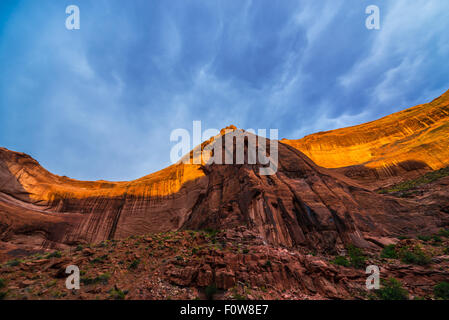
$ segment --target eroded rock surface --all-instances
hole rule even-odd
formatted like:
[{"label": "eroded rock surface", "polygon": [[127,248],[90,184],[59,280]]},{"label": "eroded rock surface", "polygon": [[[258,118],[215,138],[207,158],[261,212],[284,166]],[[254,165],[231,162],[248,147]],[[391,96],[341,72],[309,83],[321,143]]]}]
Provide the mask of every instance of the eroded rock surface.
[{"label": "eroded rock surface", "polygon": [[[45,170],[32,157],[0,148],[0,156],[2,183],[0,187],[0,224],[1,240],[20,249],[36,249],[98,242],[103,240],[125,238],[132,235],[187,229],[199,229],[212,228],[221,230],[245,225],[270,244],[288,247],[308,247],[316,250],[335,251],[349,243],[366,248],[377,244],[365,239],[371,236],[383,237],[398,234],[436,230],[448,223],[448,215],[434,207],[423,211],[419,203],[370,192],[345,177],[316,165],[301,152],[290,146],[280,143],[278,147],[279,164],[274,175],[260,175],[261,164],[248,164],[247,160],[242,164],[221,165],[217,164],[176,164],[158,172],[134,181],[126,182],[84,182],[54,175]],[[244,137],[249,134],[241,130],[234,130],[231,134]],[[212,140],[215,144],[226,135]],[[245,154],[249,148],[245,143]]]},{"label": "eroded rock surface", "polygon": [[394,178],[390,184],[422,174],[427,171],[439,169],[449,165],[449,91],[438,98],[429,103],[420,105],[398,112],[375,121],[351,127],[312,134],[298,140],[282,140],[283,143],[291,145],[301,151],[313,160],[316,164],[328,168],[346,168],[339,171],[369,187],[379,187],[386,184],[379,183],[379,180]]}]

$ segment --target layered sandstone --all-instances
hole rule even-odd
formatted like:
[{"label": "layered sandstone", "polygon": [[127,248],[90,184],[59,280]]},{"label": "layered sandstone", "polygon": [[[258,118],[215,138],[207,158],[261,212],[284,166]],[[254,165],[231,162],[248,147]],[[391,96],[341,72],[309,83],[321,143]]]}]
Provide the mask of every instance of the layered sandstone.
[{"label": "layered sandstone", "polygon": [[[266,176],[260,174],[261,163],[252,164],[245,160],[244,164],[185,164],[181,162],[160,171],[137,180],[128,182],[78,181],[54,175],[45,170],[32,157],[0,148],[0,241],[21,248],[29,249],[55,247],[123,238],[133,235],[188,229],[212,228],[221,230],[245,225],[268,243],[290,247],[307,247],[319,250],[333,251],[349,242],[365,248],[372,245],[371,238],[429,230],[433,230],[449,222],[446,214],[435,207],[423,214],[419,204],[373,193],[347,179],[327,169],[319,167],[301,152],[290,146],[280,143],[278,149],[279,162],[275,174]],[[244,139],[248,134],[241,129],[228,133]],[[216,143],[227,136],[220,135],[209,142]],[[247,140],[245,146],[246,160],[248,147],[253,142]],[[258,138],[256,148],[260,150],[261,144]]]},{"label": "layered sandstone", "polygon": [[4,239],[11,240],[18,238],[17,242],[28,241],[23,238],[33,237],[33,243],[38,243],[42,246],[50,246],[56,243],[96,242],[106,239],[150,232],[161,232],[176,229],[182,225],[186,210],[193,205],[204,182],[204,175],[199,166],[176,164],[165,169],[136,180],[127,182],[87,181],[79,181],[51,174],[40,166],[38,162],[27,155],[0,148],[0,230]]},{"label": "layered sandstone", "polygon": [[347,175],[371,183],[377,179],[386,177],[406,175],[410,172],[416,171],[420,173],[441,168],[449,165],[449,91],[438,98],[429,103],[416,106],[390,115],[378,120],[351,127],[312,134],[298,140],[282,140],[283,143],[291,145],[305,154],[317,164],[327,168],[351,167],[346,170],[341,170]]}]

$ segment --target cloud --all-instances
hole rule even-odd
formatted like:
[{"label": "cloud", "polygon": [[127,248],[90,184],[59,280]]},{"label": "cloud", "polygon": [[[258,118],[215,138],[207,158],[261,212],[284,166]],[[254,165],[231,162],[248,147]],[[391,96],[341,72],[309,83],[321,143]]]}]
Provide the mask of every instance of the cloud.
[{"label": "cloud", "polygon": [[65,29],[65,3],[48,0],[4,6],[0,13],[0,145],[31,154],[52,172],[80,179],[129,180],[156,171],[170,164],[170,132],[177,128],[191,129],[193,120],[201,120],[204,128],[221,128],[231,124],[244,128],[278,128],[280,137],[299,138],[307,134],[368,121],[409,106],[430,100],[449,88],[447,59],[449,55],[448,20],[443,17],[449,6],[446,1],[382,1],[379,5],[381,9],[381,31],[365,29],[365,7],[374,1],[268,1],[151,1],[137,0],[127,4],[122,1],[77,1],[81,11],[81,30],[69,31]]},{"label": "cloud", "polygon": [[[445,17],[445,13],[449,8],[449,3],[442,1],[397,1],[388,3],[382,8],[384,13],[381,22],[381,30],[376,35],[366,53],[365,58],[358,61],[350,71],[339,77],[339,81],[343,88],[350,92],[365,85],[365,89],[371,89],[371,96],[368,100],[372,106],[378,106],[389,111],[391,107],[402,108],[403,104],[395,106],[391,105],[398,102],[407,103],[417,103],[423,99],[431,99],[435,97],[415,94],[429,86],[429,81],[434,85],[435,80],[432,71],[442,67],[447,70],[445,66],[441,64],[443,57],[449,53],[442,43],[449,43],[449,35],[443,31],[449,27],[449,22]],[[438,79],[436,85],[440,94],[447,89],[448,82]]]}]

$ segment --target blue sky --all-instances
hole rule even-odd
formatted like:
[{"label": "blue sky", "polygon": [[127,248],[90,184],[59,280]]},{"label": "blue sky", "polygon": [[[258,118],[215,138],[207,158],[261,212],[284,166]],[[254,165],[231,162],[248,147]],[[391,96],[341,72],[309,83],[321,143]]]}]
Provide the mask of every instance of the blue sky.
[{"label": "blue sky", "polygon": [[[51,172],[79,179],[131,180],[170,165],[170,131],[179,128],[192,129],[192,120],[201,120],[204,128],[220,128],[233,124],[241,128],[278,128],[280,138],[300,138],[307,134],[366,122],[417,104],[429,101],[449,89],[449,1],[443,0],[298,1],[246,0],[201,1],[185,0],[126,0],[19,1],[2,0],[0,4],[0,146],[30,154]],[[72,4],[78,5],[81,12],[81,30],[68,31],[65,27],[65,7]],[[371,4],[379,5],[381,15],[381,30],[365,29],[365,7]]]}]

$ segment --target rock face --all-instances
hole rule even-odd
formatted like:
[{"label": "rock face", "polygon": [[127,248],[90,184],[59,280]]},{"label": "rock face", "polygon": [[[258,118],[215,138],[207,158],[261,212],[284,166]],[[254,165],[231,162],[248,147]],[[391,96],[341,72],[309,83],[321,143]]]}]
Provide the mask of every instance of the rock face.
[{"label": "rock face", "polygon": [[187,210],[193,206],[206,181],[198,165],[173,165],[163,170],[134,181],[126,182],[114,182],[98,181],[94,182],[78,181],[54,175],[45,170],[33,159],[27,155],[0,148],[0,232],[4,241],[13,242],[29,242],[29,237],[34,238],[33,242],[44,247],[62,243],[69,244],[81,242],[97,242],[105,239],[122,238],[131,235],[152,232],[161,232],[180,228],[186,215]]},{"label": "rock face", "polygon": [[[373,246],[367,239],[434,229],[449,223],[447,214],[434,207],[424,212],[419,204],[373,193],[361,187],[350,180],[330,170],[319,167],[301,152],[290,146],[280,143],[278,149],[279,162],[277,171],[274,175],[264,176],[260,175],[261,164],[233,164],[229,165],[211,164],[185,164],[181,162],[160,171],[137,180],[128,182],[78,181],[54,175],[45,170],[32,157],[0,148],[0,240],[8,244],[8,250],[14,247],[22,249],[48,248],[122,238],[135,235],[176,230],[213,228],[222,230],[239,226],[245,226],[270,244],[291,247],[305,247],[333,252],[349,242],[361,247]],[[237,130],[229,134],[243,137],[247,134],[242,130]],[[227,136],[222,135],[210,141],[216,143]]]},{"label": "rock face", "polygon": [[383,178],[400,177],[412,177],[412,173],[419,174],[431,170],[435,170],[449,165],[449,91],[438,98],[429,103],[416,106],[371,122],[351,127],[313,134],[298,140],[282,140],[283,143],[288,144],[303,152],[317,164],[327,168],[336,168],[349,167],[339,171],[348,176],[368,185]]}]

